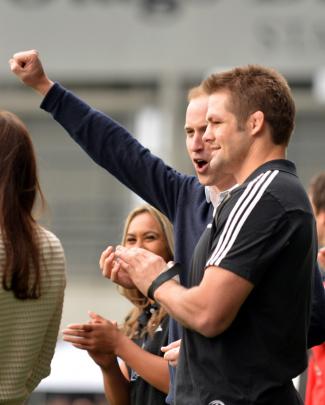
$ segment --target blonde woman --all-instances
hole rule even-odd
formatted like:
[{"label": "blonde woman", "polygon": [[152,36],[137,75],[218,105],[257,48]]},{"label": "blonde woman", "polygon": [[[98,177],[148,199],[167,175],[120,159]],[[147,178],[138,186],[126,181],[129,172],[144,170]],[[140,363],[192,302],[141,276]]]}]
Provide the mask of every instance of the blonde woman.
[{"label": "blonde woman", "polygon": [[[164,310],[151,302],[136,289],[120,289],[121,293],[133,303],[134,307],[126,318],[124,324],[120,327],[96,314],[90,313],[91,321],[87,324],[76,324],[70,325],[64,331],[64,340],[70,342],[76,347],[87,350],[91,357],[101,368],[103,374],[105,391],[107,399],[111,405],[135,405],[164,404],[169,385],[168,363],[163,358],[161,347],[167,345],[168,335],[168,318]],[[167,262],[173,259],[174,254],[172,226],[166,217],[154,208],[145,204],[131,211],[126,220],[122,240],[122,244],[127,247],[141,247],[157,254],[164,258]]]}]

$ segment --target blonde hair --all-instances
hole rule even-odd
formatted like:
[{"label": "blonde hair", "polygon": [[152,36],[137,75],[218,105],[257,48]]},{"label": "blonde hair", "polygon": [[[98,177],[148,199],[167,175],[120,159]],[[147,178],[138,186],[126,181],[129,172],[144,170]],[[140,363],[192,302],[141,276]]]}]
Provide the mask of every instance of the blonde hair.
[{"label": "blonde hair", "polygon": [[203,89],[202,85],[201,85],[191,88],[188,92],[187,97],[187,101],[190,102],[194,99],[207,95],[206,91]]},{"label": "blonde hair", "polygon": [[[139,330],[139,317],[144,313],[145,309],[150,303],[149,299],[142,294],[138,289],[127,289],[119,286],[119,292],[133,303],[134,307],[127,316],[121,328],[125,335],[130,338],[141,337],[147,333],[152,336],[158,326],[166,315],[166,311],[161,307],[156,311],[152,315],[146,326],[142,329],[140,337],[138,334]],[[144,213],[150,214],[160,226],[164,240],[168,249],[169,256],[169,260],[174,259],[174,244],[173,227],[167,217],[150,205],[142,205],[132,210],[128,215],[125,221],[121,244],[125,246],[127,233],[131,222],[137,216]]]}]

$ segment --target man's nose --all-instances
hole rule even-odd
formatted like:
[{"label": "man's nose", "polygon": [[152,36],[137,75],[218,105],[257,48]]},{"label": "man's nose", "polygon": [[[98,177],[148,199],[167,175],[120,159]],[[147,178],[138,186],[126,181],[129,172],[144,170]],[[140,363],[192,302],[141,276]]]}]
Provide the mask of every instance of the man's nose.
[{"label": "man's nose", "polygon": [[192,149],[195,151],[203,149],[204,145],[203,138],[202,140],[202,135],[198,133],[199,134],[195,134],[192,141]]}]

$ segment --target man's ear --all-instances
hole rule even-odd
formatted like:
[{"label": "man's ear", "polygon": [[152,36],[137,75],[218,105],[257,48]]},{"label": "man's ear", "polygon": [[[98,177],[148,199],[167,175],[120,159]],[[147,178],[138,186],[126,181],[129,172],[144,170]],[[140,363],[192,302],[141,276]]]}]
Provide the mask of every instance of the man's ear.
[{"label": "man's ear", "polygon": [[265,123],[265,119],[264,114],[262,111],[256,111],[249,116],[248,121],[248,127],[252,135],[255,135],[260,133]]},{"label": "man's ear", "polygon": [[316,220],[318,236],[318,238],[323,246],[325,242],[325,210],[320,210],[315,216]]},{"label": "man's ear", "polygon": [[321,210],[318,214],[317,217],[319,218],[317,219],[320,223],[321,225],[325,230],[325,210]]}]

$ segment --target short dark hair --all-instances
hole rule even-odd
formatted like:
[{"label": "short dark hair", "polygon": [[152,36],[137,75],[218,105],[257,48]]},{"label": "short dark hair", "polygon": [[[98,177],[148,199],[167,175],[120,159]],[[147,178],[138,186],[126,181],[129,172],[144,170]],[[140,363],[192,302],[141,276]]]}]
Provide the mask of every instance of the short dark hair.
[{"label": "short dark hair", "polygon": [[320,174],[314,176],[311,180],[309,186],[309,194],[315,209],[316,214],[317,214],[322,211],[325,211],[325,172],[318,173]]},{"label": "short dark hair", "polygon": [[205,92],[210,95],[219,91],[228,91],[231,97],[229,109],[236,115],[239,127],[243,125],[251,114],[257,111],[262,111],[271,130],[271,134],[274,144],[283,145],[287,145],[289,141],[294,128],[295,114],[295,104],[288,84],[285,78],[277,71],[273,69],[259,65],[249,65],[241,67],[237,67],[228,71],[212,74],[202,82],[202,86]]}]

